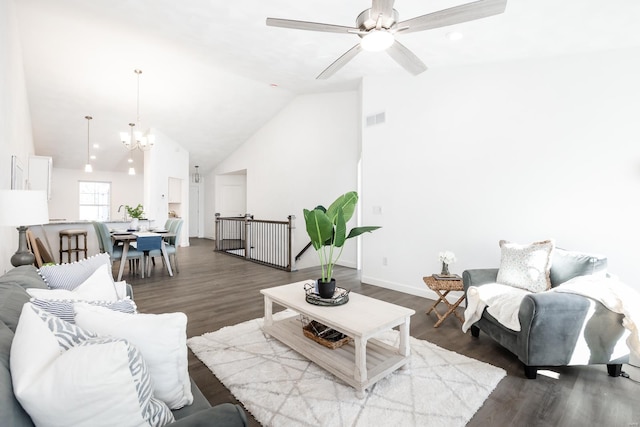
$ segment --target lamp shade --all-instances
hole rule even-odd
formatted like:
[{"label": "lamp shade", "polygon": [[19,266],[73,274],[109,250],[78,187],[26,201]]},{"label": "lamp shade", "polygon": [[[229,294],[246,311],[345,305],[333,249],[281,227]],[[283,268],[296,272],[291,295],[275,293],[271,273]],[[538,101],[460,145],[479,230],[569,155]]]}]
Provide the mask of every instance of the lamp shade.
[{"label": "lamp shade", "polygon": [[49,222],[49,217],[46,191],[14,190],[0,190],[0,226],[27,226],[32,225],[45,224]]}]

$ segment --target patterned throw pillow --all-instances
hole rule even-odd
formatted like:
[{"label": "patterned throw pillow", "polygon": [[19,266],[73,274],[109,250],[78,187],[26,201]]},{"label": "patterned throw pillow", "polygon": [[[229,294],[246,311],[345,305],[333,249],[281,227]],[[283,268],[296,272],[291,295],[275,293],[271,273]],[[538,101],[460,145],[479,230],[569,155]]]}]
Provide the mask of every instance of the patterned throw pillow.
[{"label": "patterned throw pillow", "polygon": [[94,334],[49,314],[30,304],[25,303],[11,349],[11,372],[16,397],[37,425],[109,426],[118,425],[145,426],[163,426],[174,421],[174,416],[165,404],[154,397],[150,375],[141,353],[124,339],[98,337]]},{"label": "patterned throw pillow", "polygon": [[72,263],[59,264],[50,266],[44,266],[39,269],[40,274],[51,289],[61,289],[72,290],[87,280],[99,266],[106,264],[111,267],[110,257],[108,253],[101,253],[91,257]]},{"label": "patterned throw pillow", "polygon": [[523,245],[500,240],[501,254],[501,261],[496,282],[500,284],[507,285],[527,290],[531,292],[542,292],[550,289],[551,285],[550,277],[551,257],[554,248],[554,244],[553,240],[549,240]]},{"label": "patterned throw pillow", "polygon": [[115,311],[131,314],[137,313],[137,307],[134,301],[127,297],[125,298],[114,302],[108,301],[88,301],[66,300],[50,300],[46,299],[32,298],[30,302],[35,306],[50,314],[70,323],[75,324],[75,320],[74,303],[82,302],[94,306],[100,306]]}]

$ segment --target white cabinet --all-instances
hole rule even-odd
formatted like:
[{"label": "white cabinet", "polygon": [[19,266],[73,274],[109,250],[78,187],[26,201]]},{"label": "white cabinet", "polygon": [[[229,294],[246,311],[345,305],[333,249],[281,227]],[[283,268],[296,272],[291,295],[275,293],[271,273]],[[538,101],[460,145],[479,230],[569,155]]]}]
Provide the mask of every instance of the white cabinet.
[{"label": "white cabinet", "polygon": [[182,181],[181,179],[169,177],[168,188],[168,203],[181,203],[182,199],[181,191],[182,189]]},{"label": "white cabinet", "polygon": [[33,190],[46,191],[48,200],[51,200],[51,187],[52,165],[52,158],[45,156],[30,156],[28,164],[28,189]]}]

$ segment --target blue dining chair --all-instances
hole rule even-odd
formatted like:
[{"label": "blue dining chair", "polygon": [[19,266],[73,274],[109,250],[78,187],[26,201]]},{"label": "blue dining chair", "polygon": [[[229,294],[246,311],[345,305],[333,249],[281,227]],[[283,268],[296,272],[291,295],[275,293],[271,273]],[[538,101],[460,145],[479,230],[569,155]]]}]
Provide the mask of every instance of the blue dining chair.
[{"label": "blue dining chair", "polygon": [[[165,238],[165,249],[168,255],[170,260],[173,258],[173,264],[172,269],[177,273],[179,272],[178,268],[177,251],[178,244],[181,230],[184,219],[173,219],[173,220],[167,229],[169,233],[174,235]],[[148,256],[152,257],[159,256],[163,259],[164,264],[164,258],[162,256],[161,250],[151,250]]]},{"label": "blue dining chair", "polygon": [[[122,246],[115,246],[107,225],[100,222],[94,222],[94,227],[98,236],[98,240],[101,252],[109,253],[112,263],[116,260],[122,262],[123,248]],[[143,261],[143,253],[136,249],[130,246],[127,253],[127,259],[124,261]],[[130,270],[134,270],[135,274],[135,264],[130,264]]]},{"label": "blue dining chair", "polygon": [[137,243],[137,251],[141,252],[143,253],[142,272],[142,277],[144,278],[145,265],[147,272],[147,276],[150,276],[151,268],[151,264],[149,261],[150,252],[154,251],[158,251],[161,256],[162,235],[156,235],[154,236],[138,236],[136,243]]}]

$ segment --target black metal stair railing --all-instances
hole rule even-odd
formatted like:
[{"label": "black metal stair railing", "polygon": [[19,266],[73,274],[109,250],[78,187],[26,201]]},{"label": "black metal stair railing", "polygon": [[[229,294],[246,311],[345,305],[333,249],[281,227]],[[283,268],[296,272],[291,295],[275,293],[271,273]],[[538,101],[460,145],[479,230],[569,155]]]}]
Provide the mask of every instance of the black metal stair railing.
[{"label": "black metal stair railing", "polygon": [[293,231],[295,227],[295,216],[289,216],[287,221],[255,220],[251,214],[247,214],[243,217],[222,217],[216,212],[215,227],[215,233],[216,251],[243,258],[250,261],[287,271],[295,271],[295,260],[292,255],[293,239]]}]

